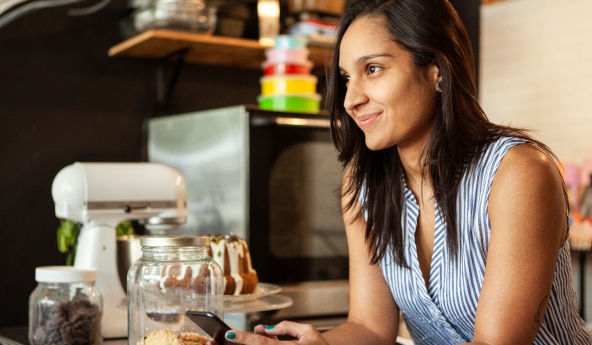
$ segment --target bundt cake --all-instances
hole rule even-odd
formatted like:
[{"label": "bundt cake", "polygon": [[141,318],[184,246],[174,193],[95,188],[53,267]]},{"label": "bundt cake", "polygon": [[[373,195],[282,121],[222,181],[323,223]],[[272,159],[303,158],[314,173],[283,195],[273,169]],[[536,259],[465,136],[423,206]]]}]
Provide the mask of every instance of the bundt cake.
[{"label": "bundt cake", "polygon": [[[213,259],[224,271],[224,294],[237,296],[243,294],[251,294],[255,292],[258,284],[258,277],[256,272],[252,266],[250,254],[248,246],[245,240],[235,235],[210,235],[210,239],[209,254]],[[158,287],[163,290],[168,289],[180,288],[184,290],[191,289],[199,293],[205,293],[210,276],[209,270],[207,266],[202,266],[198,273],[196,268],[189,265],[178,264],[163,267],[161,274],[161,278],[158,283]]]},{"label": "bundt cake", "polygon": [[225,295],[231,295],[250,294],[255,292],[258,282],[257,272],[253,269],[249,249],[246,241],[238,236],[234,235],[213,235],[210,240],[210,255],[223,269],[225,277]]}]

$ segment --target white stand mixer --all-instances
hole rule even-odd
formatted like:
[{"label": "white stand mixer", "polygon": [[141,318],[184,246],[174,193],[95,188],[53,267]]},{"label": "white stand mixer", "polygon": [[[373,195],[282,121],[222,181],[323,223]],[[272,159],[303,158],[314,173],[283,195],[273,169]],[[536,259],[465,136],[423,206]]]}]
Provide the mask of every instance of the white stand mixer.
[{"label": "white stand mixer", "polygon": [[96,285],[103,297],[102,334],[104,338],[126,338],[128,333],[127,324],[127,296],[121,284],[117,268],[116,233],[115,227],[123,220],[140,220],[146,223],[148,229],[163,230],[185,223],[186,213],[185,180],[179,172],[165,165],[153,163],[81,163],[77,162],[60,170],[54,179],[52,186],[52,194],[55,205],[55,213],[57,217],[82,223],[74,265],[76,267],[96,269],[98,274]]}]

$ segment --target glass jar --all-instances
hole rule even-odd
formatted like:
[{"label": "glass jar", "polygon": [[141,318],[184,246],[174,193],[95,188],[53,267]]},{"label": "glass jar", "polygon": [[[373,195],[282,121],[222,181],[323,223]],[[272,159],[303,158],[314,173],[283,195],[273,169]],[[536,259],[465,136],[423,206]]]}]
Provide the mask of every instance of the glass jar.
[{"label": "glass jar", "polygon": [[142,255],[129,269],[127,278],[128,294],[128,343],[134,345],[142,341],[148,333],[159,330],[170,330],[176,332],[201,332],[197,326],[185,316],[186,310],[209,311],[223,317],[223,305],[224,277],[222,269],[208,254],[210,237],[204,236],[148,236],[141,239]]},{"label": "glass jar", "polygon": [[35,277],[38,284],[30,296],[29,303],[29,343],[33,345],[56,344],[72,345],[87,344],[102,344],[101,328],[102,298],[95,286],[97,272],[93,269],[84,269],[67,266],[46,266],[36,268]]}]

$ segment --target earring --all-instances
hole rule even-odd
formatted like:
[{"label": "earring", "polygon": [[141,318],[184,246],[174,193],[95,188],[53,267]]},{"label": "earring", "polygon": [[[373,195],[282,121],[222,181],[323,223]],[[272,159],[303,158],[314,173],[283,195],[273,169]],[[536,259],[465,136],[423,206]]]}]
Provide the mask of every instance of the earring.
[{"label": "earring", "polygon": [[435,85],[436,89],[436,91],[441,93],[443,92],[442,81],[443,80],[438,80],[440,81],[437,81]]}]

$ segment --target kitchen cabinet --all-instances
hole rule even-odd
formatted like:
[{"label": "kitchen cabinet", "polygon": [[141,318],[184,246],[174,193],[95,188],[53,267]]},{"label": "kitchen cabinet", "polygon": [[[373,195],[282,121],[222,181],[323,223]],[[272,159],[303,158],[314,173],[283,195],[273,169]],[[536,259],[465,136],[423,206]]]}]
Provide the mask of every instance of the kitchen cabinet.
[{"label": "kitchen cabinet", "polygon": [[[267,47],[260,45],[258,40],[199,34],[185,31],[162,29],[156,29],[143,32],[124,41],[110,48],[109,55],[113,57],[125,57],[155,59],[163,59],[176,54],[183,54],[184,60],[189,63],[208,65],[236,67],[250,69],[260,69],[265,59],[265,51]],[[324,71],[324,67],[331,64],[332,56],[332,47],[309,45],[310,59],[318,71]]]}]

